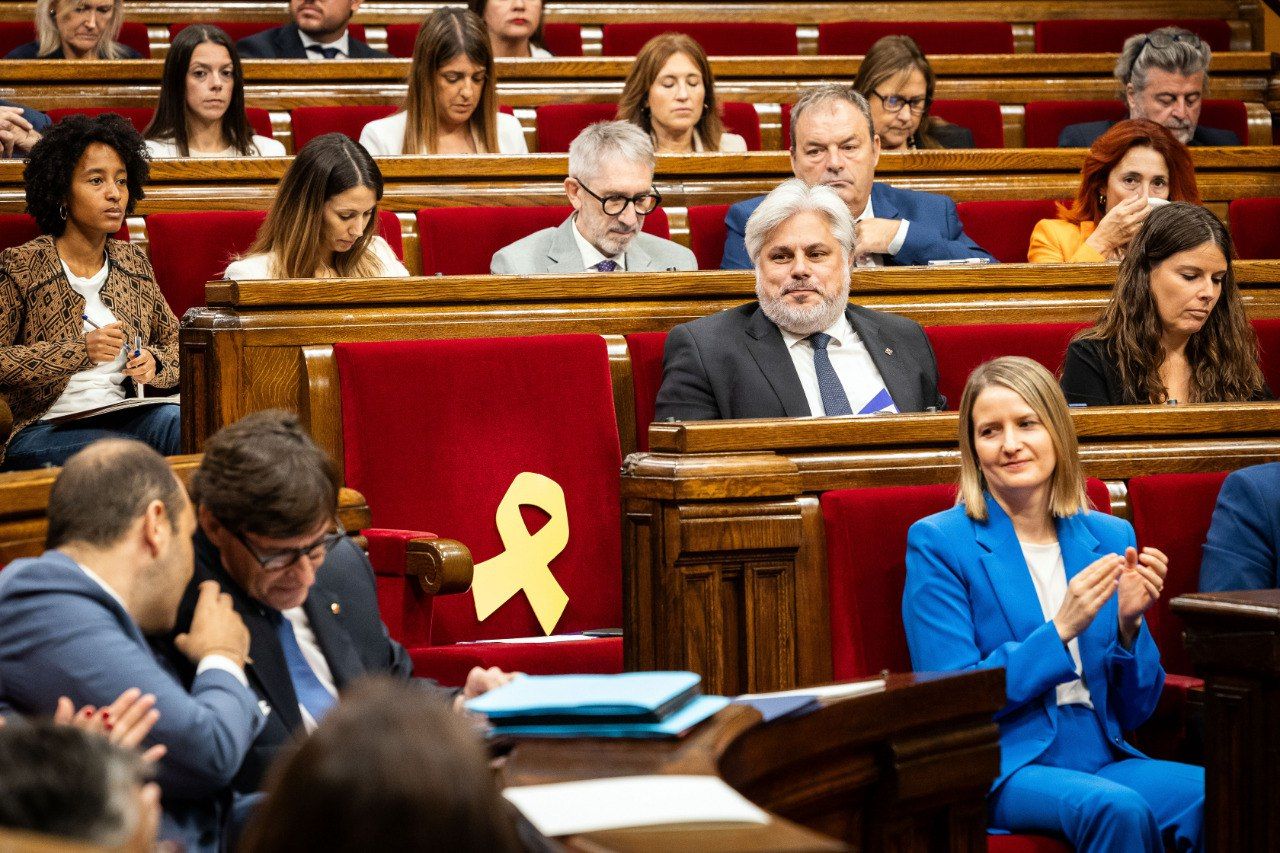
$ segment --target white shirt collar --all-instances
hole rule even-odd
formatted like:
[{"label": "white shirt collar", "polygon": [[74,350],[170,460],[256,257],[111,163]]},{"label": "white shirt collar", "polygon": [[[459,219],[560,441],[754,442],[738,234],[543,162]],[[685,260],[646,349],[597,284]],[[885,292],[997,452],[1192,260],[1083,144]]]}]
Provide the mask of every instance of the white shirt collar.
[{"label": "white shirt collar", "polygon": [[577,226],[575,213],[572,220],[571,230],[582,259],[584,271],[597,271],[592,269],[603,260],[613,260],[618,266],[618,271],[626,271],[625,251],[617,256],[610,257],[603,254],[581,234]]},{"label": "white shirt collar", "polygon": [[[842,312],[836,322],[823,331],[833,339],[828,345],[846,346],[851,342],[855,333],[849,321],[846,313]],[[807,342],[808,336],[799,336],[779,327],[788,351],[801,342]]]},{"label": "white shirt collar", "polygon": [[350,57],[349,42],[350,36],[349,29],[344,29],[342,36],[333,42],[327,43],[322,43],[312,38],[307,34],[299,29],[298,33],[304,49],[308,53],[309,57],[314,55],[318,58],[323,58],[321,54],[308,50],[311,45],[317,45],[323,48],[336,48],[340,51],[339,58],[345,58]]}]

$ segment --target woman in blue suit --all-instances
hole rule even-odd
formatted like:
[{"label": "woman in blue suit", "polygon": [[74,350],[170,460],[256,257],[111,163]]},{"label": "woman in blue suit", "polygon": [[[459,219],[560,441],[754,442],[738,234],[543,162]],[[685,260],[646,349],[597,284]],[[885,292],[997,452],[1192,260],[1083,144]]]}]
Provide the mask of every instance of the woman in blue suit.
[{"label": "woman in blue suit", "polygon": [[1133,528],[1125,521],[1088,508],[1073,425],[1057,382],[1043,367],[1027,358],[1005,357],[983,364],[970,376],[960,403],[961,484],[956,507],[916,522],[909,531],[903,617],[914,669],[939,671],[1005,667],[1007,703],[996,716],[1001,738],[1001,769],[988,798],[993,829],[1060,835],[1081,851],[1152,851],[1201,849],[1204,787],[1203,768],[1148,758],[1124,741],[1123,733],[1143,723],[1157,704],[1166,674],[1142,615],[1161,595],[1168,559],[1153,547],[1137,552]]}]

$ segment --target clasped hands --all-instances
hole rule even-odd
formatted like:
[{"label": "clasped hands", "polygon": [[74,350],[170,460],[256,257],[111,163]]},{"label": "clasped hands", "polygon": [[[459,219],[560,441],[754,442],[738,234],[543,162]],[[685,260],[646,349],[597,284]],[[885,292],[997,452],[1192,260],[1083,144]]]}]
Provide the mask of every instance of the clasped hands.
[{"label": "clasped hands", "polygon": [[1101,557],[1070,580],[1065,598],[1053,621],[1062,641],[1066,644],[1085,630],[1113,592],[1118,592],[1118,620],[1121,639],[1126,647],[1131,646],[1140,627],[1143,614],[1161,596],[1168,568],[1168,557],[1154,547],[1144,547],[1140,554],[1135,547],[1127,547],[1124,555],[1112,554]]},{"label": "clasped hands", "polygon": [[[96,364],[106,363],[114,360],[127,345],[125,333],[120,323],[116,322],[88,332],[85,337],[86,346],[90,360]],[[126,361],[122,373],[140,384],[148,384],[154,379],[157,369],[157,364],[153,354],[147,348],[139,348],[135,356],[132,350],[127,353]]]}]

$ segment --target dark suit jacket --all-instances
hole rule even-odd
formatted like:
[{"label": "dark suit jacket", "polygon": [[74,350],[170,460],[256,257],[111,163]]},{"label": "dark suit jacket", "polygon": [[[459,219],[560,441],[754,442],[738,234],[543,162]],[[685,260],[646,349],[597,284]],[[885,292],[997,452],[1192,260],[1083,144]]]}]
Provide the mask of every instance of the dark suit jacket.
[{"label": "dark suit jacket", "polygon": [[1271,589],[1280,585],[1280,463],[1268,463],[1239,469],[1228,476],[1221,487],[1204,547],[1199,580],[1199,590],[1209,592],[1249,589]]},{"label": "dark suit jacket", "polygon": [[[658,393],[655,420],[712,420],[717,419],[802,417],[812,415],[801,383],[779,328],[766,317],[756,301],[675,327],[666,338],[663,381]],[[942,408],[946,403],[937,390],[937,368],[932,348],[920,325],[908,318],[850,305],[845,313],[854,329],[862,339],[898,409],[903,412],[921,411],[929,407]]]},{"label": "dark suit jacket", "polygon": [[[38,54],[38,41],[32,41],[14,48],[3,58],[8,59],[64,59],[64,53],[61,47],[50,53],[42,56]],[[142,56],[134,49],[127,45],[121,45],[123,53],[123,58],[132,59],[138,59]]]},{"label": "dark suit jacket", "polygon": [[[1058,141],[1058,147],[1075,148],[1089,148],[1095,140],[1114,125],[1116,121],[1097,121],[1069,125],[1061,131]],[[1193,146],[1237,146],[1242,143],[1233,131],[1210,128],[1198,125],[1189,144]]]},{"label": "dark suit jacket", "polygon": [[[339,689],[366,673],[383,673],[406,680],[412,676],[412,663],[405,649],[391,638],[380,619],[372,567],[359,547],[348,538],[334,548],[318,571],[316,581],[303,607]],[[251,634],[250,656],[253,662],[246,667],[246,675],[259,700],[259,707],[267,713],[266,724],[250,749],[233,783],[236,790],[245,793],[257,790],[267,767],[281,746],[303,725],[299,706],[273,620],[276,614],[250,597],[222,567],[219,551],[200,530],[195,535],[195,573],[180,608],[174,635],[189,629],[200,582],[215,579],[230,596]],[[169,640],[157,644],[188,679],[193,671]]]},{"label": "dark suit jacket", "polygon": [[26,107],[22,104],[0,99],[0,106],[21,108],[23,117],[32,124],[33,128],[36,132],[43,133],[51,126],[51,120],[46,114],[37,110]]},{"label": "dark suit jacket", "polygon": [[[891,265],[922,265],[931,260],[972,258],[984,258],[996,263],[994,257],[979,246],[963,231],[954,201],[944,195],[892,188],[888,185],[877,182],[872,185],[871,202],[875,217],[886,219],[905,219],[911,222],[904,244],[897,255],[889,256],[886,262]],[[763,200],[764,195],[733,204],[726,215],[726,240],[721,269],[752,269],[744,243],[746,222]]]},{"label": "dark suit jacket", "polygon": [[[1107,353],[1104,341],[1096,339],[1075,340],[1070,344],[1065,355],[1060,383],[1068,403],[1093,406],[1128,405],[1138,404],[1137,398],[1123,387],[1119,371],[1114,359]],[[1252,397],[1252,401],[1264,401],[1273,399],[1273,393],[1264,381],[1263,388]]]},{"label": "dark suit jacket", "polygon": [[[297,25],[292,22],[283,26],[263,31],[238,41],[236,46],[241,59],[257,58],[266,59],[308,59],[308,55],[302,43]],[[387,58],[389,54],[375,49],[349,34],[349,59]]]},{"label": "dark suit jacket", "polygon": [[[929,135],[940,145],[945,149],[971,149],[975,147],[972,131],[960,125],[940,120],[934,120],[929,129]],[[919,133],[917,133],[916,147],[920,147]]]}]

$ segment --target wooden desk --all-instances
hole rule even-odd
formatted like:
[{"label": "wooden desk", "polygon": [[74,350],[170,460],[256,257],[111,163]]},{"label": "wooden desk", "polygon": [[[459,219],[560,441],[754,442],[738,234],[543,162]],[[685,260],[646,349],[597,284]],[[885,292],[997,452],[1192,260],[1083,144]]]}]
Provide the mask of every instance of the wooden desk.
[{"label": "wooden desk", "polygon": [[[889,675],[885,691],[834,702],[806,716],[762,725],[756,710],[732,705],[679,741],[570,740],[522,740],[504,763],[502,781],[511,786],[641,774],[716,775],[773,815],[842,841],[856,850],[985,850],[985,795],[999,768],[998,733],[991,716],[1004,704],[1004,670],[986,670],[947,676]],[[796,849],[778,825],[743,830],[635,830],[595,833],[569,840],[571,849],[620,851]]]}]

